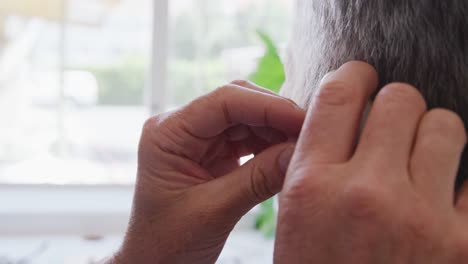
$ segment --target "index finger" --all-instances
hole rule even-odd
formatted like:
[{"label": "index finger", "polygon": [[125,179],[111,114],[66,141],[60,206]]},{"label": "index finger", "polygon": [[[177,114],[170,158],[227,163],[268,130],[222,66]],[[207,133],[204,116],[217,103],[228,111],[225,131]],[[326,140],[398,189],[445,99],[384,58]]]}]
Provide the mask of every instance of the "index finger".
[{"label": "index finger", "polygon": [[338,163],[347,161],[351,157],[356,140],[363,112],[370,96],[376,88],[378,83],[378,78],[376,70],[370,64],[355,61],[346,63],[336,71],[326,76],[313,99],[312,104],[309,110],[303,130],[299,139],[297,152],[310,162],[331,163]]},{"label": "index finger", "polygon": [[287,99],[235,85],[236,84],[229,84],[195,100],[181,110],[181,114],[185,123],[185,127],[189,132],[198,137],[205,138],[209,138],[220,134],[228,128],[237,125],[242,124],[255,127],[269,127],[274,128],[282,132],[288,136],[297,136],[300,132],[305,116],[305,111]]}]

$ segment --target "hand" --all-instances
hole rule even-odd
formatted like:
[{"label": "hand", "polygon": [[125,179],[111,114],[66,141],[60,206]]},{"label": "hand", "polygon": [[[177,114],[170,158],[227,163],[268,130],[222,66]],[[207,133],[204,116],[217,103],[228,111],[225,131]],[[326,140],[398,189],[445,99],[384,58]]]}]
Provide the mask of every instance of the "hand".
[{"label": "hand", "polygon": [[353,62],[346,64],[323,80],[309,112],[286,178],[280,201],[279,223],[275,253],[276,263],[437,263],[468,263],[468,190],[467,186],[454,200],[454,185],[460,158],[466,142],[466,135],[463,123],[457,115],[446,110],[437,109],[427,112],[425,102],[417,90],[409,85],[397,83],[386,86],[376,97],[364,130],[360,136],[361,116],[370,96],[377,86],[378,78],[374,69],[365,63]]},{"label": "hand", "polygon": [[[297,138],[305,117],[305,112],[290,101],[266,90],[247,82],[237,81],[196,100],[179,110],[152,118],[145,123],[139,149],[138,175],[131,219],[123,246],[113,259],[113,263],[214,263],[218,257],[230,232],[241,217],[257,204],[269,198],[281,190],[286,169],[294,150],[294,143],[284,143],[290,138]],[[239,158],[251,154],[259,154],[240,168]]]}]

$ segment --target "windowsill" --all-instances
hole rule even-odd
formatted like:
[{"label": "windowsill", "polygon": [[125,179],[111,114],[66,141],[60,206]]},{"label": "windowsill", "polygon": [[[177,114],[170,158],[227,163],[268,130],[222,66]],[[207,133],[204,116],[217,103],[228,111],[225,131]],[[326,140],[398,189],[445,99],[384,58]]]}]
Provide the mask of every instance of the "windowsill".
[{"label": "windowsill", "polygon": [[[0,236],[62,236],[66,235],[77,236],[99,236],[120,235],[124,234],[130,214],[133,194],[133,185],[4,185],[0,185]],[[255,217],[254,211],[242,219],[236,228],[244,231],[251,230]]]},{"label": "windowsill", "polygon": [[[98,261],[112,255],[119,247],[122,240],[122,236],[108,236],[97,239],[91,240],[76,236],[42,236],[38,237],[0,237],[0,263],[20,263],[20,259],[24,262],[38,264],[80,264],[99,263]],[[217,262],[219,264],[232,264],[236,263],[251,264],[255,264],[272,263],[274,240],[264,237],[258,232],[251,232],[239,231],[231,234]]]},{"label": "windowsill", "polygon": [[0,236],[62,235],[108,235],[123,234],[127,224],[131,207],[133,191],[133,186],[103,186],[99,185],[89,186],[65,185],[61,186],[45,185],[0,185]]}]

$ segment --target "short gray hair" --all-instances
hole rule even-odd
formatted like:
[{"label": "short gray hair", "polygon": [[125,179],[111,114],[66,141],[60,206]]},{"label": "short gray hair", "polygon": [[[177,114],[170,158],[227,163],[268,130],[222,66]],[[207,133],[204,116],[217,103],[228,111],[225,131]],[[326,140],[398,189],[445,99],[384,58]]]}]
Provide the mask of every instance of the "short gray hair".
[{"label": "short gray hair", "polygon": [[[464,0],[297,0],[297,5],[293,36],[289,47],[286,64],[287,80],[281,94],[293,99],[304,107],[308,105],[321,78],[328,72],[336,69],[344,63],[351,60],[361,60],[370,63],[377,69],[380,79],[379,88],[390,82],[405,82],[416,86],[424,96],[430,108],[439,107],[450,109],[458,113],[467,125],[468,119],[468,1]],[[464,155],[457,183],[458,187],[463,180],[468,178],[468,155]]]}]

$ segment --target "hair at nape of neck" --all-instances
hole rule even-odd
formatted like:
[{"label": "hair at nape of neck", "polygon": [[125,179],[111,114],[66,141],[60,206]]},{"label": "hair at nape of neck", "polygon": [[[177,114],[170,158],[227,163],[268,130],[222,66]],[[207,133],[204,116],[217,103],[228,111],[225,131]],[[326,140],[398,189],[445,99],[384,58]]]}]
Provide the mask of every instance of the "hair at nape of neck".
[{"label": "hair at nape of neck", "polygon": [[[286,62],[287,80],[281,93],[305,107],[309,104],[314,91],[323,76],[348,61],[355,60],[365,61],[374,66],[379,74],[380,81],[379,88],[391,82],[406,82],[418,88],[425,98],[429,108],[441,107],[456,111],[468,125],[468,1],[462,0],[443,1],[437,0],[328,0],[296,0],[297,4],[294,31],[288,48]],[[468,177],[468,154],[463,156],[457,186]]]}]

